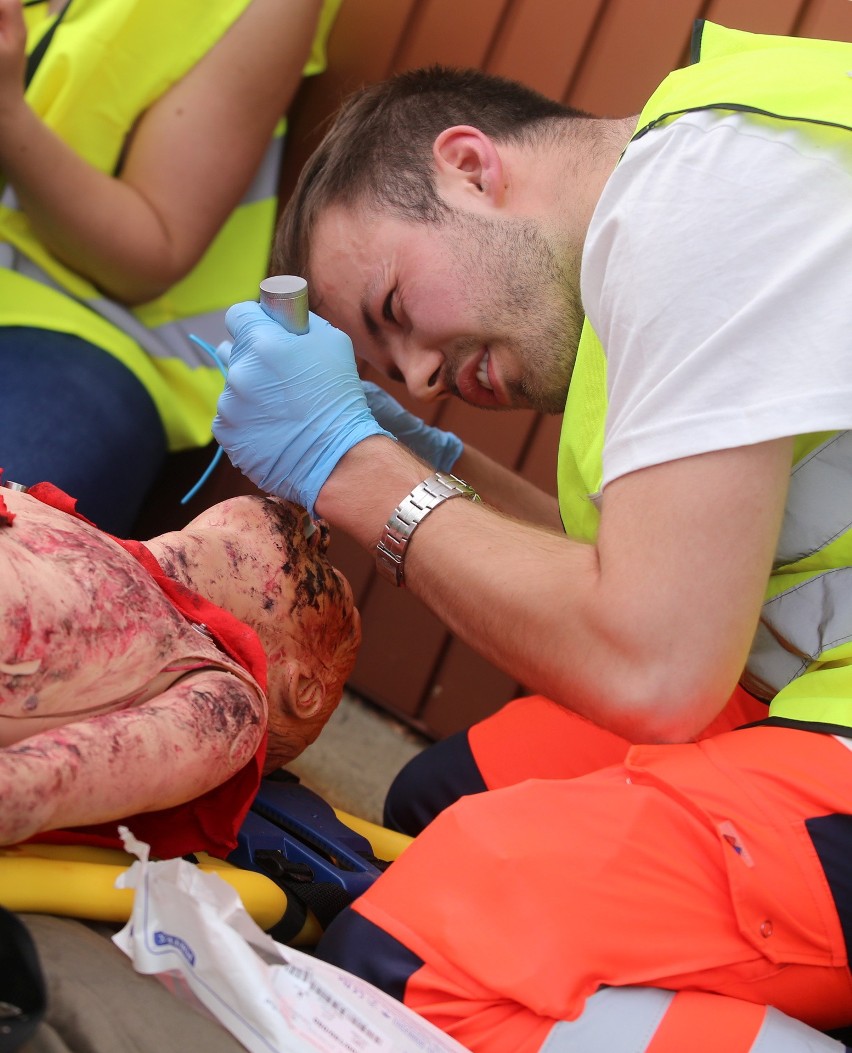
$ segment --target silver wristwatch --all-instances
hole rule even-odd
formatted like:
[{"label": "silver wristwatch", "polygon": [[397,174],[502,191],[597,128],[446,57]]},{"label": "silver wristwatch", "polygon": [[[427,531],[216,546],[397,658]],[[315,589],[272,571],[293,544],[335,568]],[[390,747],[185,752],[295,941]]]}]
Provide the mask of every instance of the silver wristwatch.
[{"label": "silver wristwatch", "polygon": [[462,497],[476,502],[480,501],[479,494],[465,482],[448,473],[438,471],[415,487],[397,507],[386,524],[376,551],[376,565],[379,573],[398,587],[404,586],[404,564],[407,547],[416,528],[429,513],[441,503],[451,498]]}]

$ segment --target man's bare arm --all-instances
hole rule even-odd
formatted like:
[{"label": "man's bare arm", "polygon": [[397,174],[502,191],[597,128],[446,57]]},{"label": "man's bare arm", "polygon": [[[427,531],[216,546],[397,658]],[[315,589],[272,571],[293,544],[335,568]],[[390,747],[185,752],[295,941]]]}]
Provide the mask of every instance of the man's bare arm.
[{"label": "man's bare arm", "polygon": [[467,445],[453,467],[453,474],[471,484],[488,504],[503,513],[561,534],[563,530],[557,501],[555,497],[547,493],[517,473],[493,460],[473,447]]},{"label": "man's bare arm", "polygon": [[[780,529],[793,444],[787,439],[679,460],[637,472],[609,484],[605,493],[598,544],[586,546],[461,500],[448,501],[421,523],[408,550],[406,584],[463,640],[520,681],[628,738],[677,742],[694,736],[720,711],[743,669],[757,620]],[[321,491],[317,504],[321,514],[372,548],[391,509],[429,470],[380,436],[359,443],[344,456]]]}]

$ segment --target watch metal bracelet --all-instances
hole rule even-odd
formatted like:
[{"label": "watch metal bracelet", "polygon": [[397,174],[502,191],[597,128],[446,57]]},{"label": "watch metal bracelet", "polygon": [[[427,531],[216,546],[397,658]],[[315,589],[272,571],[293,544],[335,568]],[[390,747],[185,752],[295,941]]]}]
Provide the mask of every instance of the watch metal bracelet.
[{"label": "watch metal bracelet", "polygon": [[448,473],[438,471],[415,487],[397,507],[386,524],[376,550],[376,565],[379,573],[398,587],[404,586],[404,565],[407,547],[416,528],[431,511],[445,501],[457,497],[462,497],[477,502],[481,500],[473,488],[463,481]]}]

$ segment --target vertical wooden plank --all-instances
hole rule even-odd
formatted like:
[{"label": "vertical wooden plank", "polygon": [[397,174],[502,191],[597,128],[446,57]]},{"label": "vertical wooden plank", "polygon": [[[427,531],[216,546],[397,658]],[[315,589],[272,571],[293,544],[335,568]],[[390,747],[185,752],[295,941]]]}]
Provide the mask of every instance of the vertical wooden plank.
[{"label": "vertical wooden plank", "polygon": [[515,680],[498,670],[461,641],[452,640],[442,663],[431,683],[420,717],[420,723],[432,737],[443,738],[476,722],[491,714],[522,692]]},{"label": "vertical wooden plank", "polygon": [[748,0],[748,4],[740,0],[709,0],[703,15],[708,20],[729,28],[762,34],[790,35],[794,32],[802,4],[802,0]]},{"label": "vertical wooden plank", "polygon": [[396,588],[382,579],[375,578],[360,612],[364,630],[362,643],[350,682],[354,691],[413,722],[418,715],[422,701],[447,638],[447,631],[441,622],[408,592]]},{"label": "vertical wooden plank", "polygon": [[415,6],[414,15],[393,63],[394,72],[437,63],[450,66],[482,68],[493,37],[501,22],[505,0],[420,0]]},{"label": "vertical wooden plank", "polygon": [[797,31],[797,35],[819,39],[828,39],[852,42],[852,3],[848,0],[810,0],[805,9]]},{"label": "vertical wooden plank", "polygon": [[554,99],[562,99],[568,91],[596,21],[604,4],[604,0],[576,0],[557,4],[550,0],[517,0],[511,3],[487,64],[487,69],[496,74],[520,81]]},{"label": "vertical wooden plank", "polygon": [[389,75],[394,57],[419,0],[344,0],[329,35],[327,46],[327,68],[323,73],[308,79],[300,88],[289,118],[284,160],[279,185],[279,207],[283,206],[292,191],[301,168],[322,137],[328,116],[334,113],[344,98],[362,85],[377,82]]},{"label": "vertical wooden plank", "polygon": [[700,16],[702,6],[699,0],[641,0],[610,0],[604,10],[575,81],[565,99],[567,103],[601,116],[620,117],[638,113],[644,103],[665,76],[680,64],[692,30],[694,19]]},{"label": "vertical wooden plank", "polygon": [[419,0],[344,0],[329,35],[327,51],[329,79],[349,84],[364,82],[369,83],[381,80],[391,72],[394,57],[415,15]]},{"label": "vertical wooden plank", "polygon": [[562,418],[554,415],[539,418],[533,438],[519,467],[521,474],[545,492],[556,495],[556,490],[558,448],[562,425]]},{"label": "vertical wooden plank", "polygon": [[[331,533],[328,556],[334,566],[346,576],[352,590],[356,605],[361,613],[365,604],[374,574],[374,561],[371,555],[343,531],[333,530]],[[362,624],[362,634],[366,630]]]}]

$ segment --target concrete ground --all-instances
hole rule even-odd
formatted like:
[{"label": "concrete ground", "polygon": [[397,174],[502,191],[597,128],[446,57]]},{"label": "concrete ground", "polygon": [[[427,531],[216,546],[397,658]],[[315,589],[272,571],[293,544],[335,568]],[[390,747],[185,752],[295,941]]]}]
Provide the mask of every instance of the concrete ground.
[{"label": "concrete ground", "polygon": [[391,781],[404,764],[430,742],[382,710],[346,692],[342,701],[317,740],[286,768],[297,775],[304,785],[320,795],[332,806],[374,823],[381,824],[384,798]]}]

